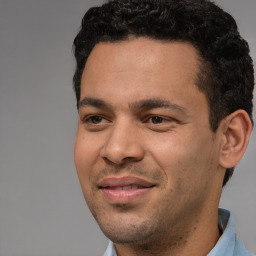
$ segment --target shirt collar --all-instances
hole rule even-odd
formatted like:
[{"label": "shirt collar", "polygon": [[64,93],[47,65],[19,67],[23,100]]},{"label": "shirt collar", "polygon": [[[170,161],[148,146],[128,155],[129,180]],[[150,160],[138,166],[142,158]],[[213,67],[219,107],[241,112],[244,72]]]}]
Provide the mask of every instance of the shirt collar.
[{"label": "shirt collar", "polygon": [[219,209],[218,220],[219,228],[222,233],[222,234],[214,248],[211,251],[207,256],[232,256],[234,253],[236,236],[235,234],[234,221],[233,217],[230,212],[224,209]]},{"label": "shirt collar", "polygon": [[103,256],[117,256],[114,246],[113,242],[111,240],[108,245],[107,250],[105,252]]}]

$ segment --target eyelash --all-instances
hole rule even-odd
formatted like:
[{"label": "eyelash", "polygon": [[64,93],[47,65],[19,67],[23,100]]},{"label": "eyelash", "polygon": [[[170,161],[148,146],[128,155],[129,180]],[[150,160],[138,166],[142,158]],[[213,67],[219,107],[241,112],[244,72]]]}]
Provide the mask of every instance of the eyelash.
[{"label": "eyelash", "polygon": [[[168,122],[175,121],[175,119],[170,118],[166,118],[159,115],[151,115],[144,119],[143,118],[143,123],[149,123],[156,124],[154,125],[165,123],[163,122]],[[81,121],[84,123],[94,125],[99,125],[104,120],[108,121],[109,120],[100,115],[89,115],[91,116],[87,116]],[[95,121],[92,120],[96,118],[97,119],[99,119]]]},{"label": "eyelash", "polygon": [[[81,121],[84,123],[90,124],[93,125],[97,125],[102,122],[103,119],[107,120],[107,119],[100,115],[89,115],[91,116],[87,116]],[[99,119],[101,119],[95,122],[93,120],[94,118]]]},{"label": "eyelash", "polygon": [[96,124],[102,121],[103,117],[102,116],[94,115],[96,116],[92,116],[86,119],[87,123],[89,121],[94,124]]},{"label": "eyelash", "polygon": [[166,120],[168,119],[157,115],[153,115],[151,116],[146,119],[146,123],[147,122],[150,120],[152,121],[149,123],[156,124],[160,124],[164,122],[164,121],[168,121]]}]

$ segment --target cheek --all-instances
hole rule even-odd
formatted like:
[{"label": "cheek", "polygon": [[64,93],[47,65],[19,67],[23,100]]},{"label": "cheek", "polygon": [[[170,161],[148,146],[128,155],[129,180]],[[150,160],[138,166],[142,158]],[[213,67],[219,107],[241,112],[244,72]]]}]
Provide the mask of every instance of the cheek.
[{"label": "cheek", "polygon": [[210,149],[207,145],[209,141],[198,138],[197,140],[196,136],[185,136],[185,134],[170,133],[169,136],[158,137],[157,139],[151,138],[151,146],[148,145],[148,148],[151,148],[150,153],[156,162],[165,173],[169,183],[174,184],[179,180],[185,185],[187,183],[191,185],[194,180],[196,184],[199,179],[203,176],[208,164],[212,157],[211,154]]},{"label": "cheek", "polygon": [[83,177],[87,177],[86,181],[90,175],[92,171],[93,166],[98,156],[98,152],[97,141],[98,140],[92,139],[88,136],[86,136],[78,129],[77,135],[74,148],[74,159],[78,175],[80,182]]},{"label": "cheek", "polygon": [[97,149],[93,140],[92,140],[86,136],[78,130],[76,139],[74,147],[74,159],[78,177],[84,197],[90,209],[92,195],[90,194],[92,193],[91,188],[91,178],[93,174],[94,163],[95,163],[97,156],[97,152],[96,154]]},{"label": "cheek", "polygon": [[[188,154],[189,150],[189,146],[185,144],[186,139],[181,139],[182,136],[174,132],[170,132],[169,134],[158,134],[155,136],[150,135],[150,141],[148,141],[147,146],[148,149],[150,154],[154,160],[161,168],[162,169],[168,171],[170,168],[174,173],[176,168],[178,170],[180,165],[185,163],[186,159],[189,158]],[[183,138],[185,138],[184,135]]]}]

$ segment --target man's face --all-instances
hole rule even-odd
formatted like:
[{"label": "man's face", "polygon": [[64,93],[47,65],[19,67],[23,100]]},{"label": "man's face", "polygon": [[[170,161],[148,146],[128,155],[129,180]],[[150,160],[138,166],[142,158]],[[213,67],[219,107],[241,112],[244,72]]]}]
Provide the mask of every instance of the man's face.
[{"label": "man's face", "polygon": [[197,52],[191,45],[179,42],[163,42],[142,38],[114,43],[101,43],[95,46],[86,63],[82,78],[78,128],[75,146],[75,162],[82,189],[89,208],[105,234],[113,241],[119,243],[141,243],[158,239],[162,236],[166,238],[167,234],[181,234],[196,228],[197,223],[217,209],[224,171],[219,165],[219,156],[221,140],[221,134],[212,132],[209,125],[209,109],[205,95],[196,87],[196,80],[199,69]]}]

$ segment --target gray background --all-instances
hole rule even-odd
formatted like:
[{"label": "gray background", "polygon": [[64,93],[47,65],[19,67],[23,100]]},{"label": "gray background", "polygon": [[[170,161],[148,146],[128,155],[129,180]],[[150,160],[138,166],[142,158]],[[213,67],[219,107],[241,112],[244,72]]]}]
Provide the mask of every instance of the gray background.
[{"label": "gray background", "polygon": [[[106,247],[107,242],[89,212],[84,201],[73,162],[73,146],[75,137],[77,117],[75,97],[72,88],[72,78],[75,65],[71,50],[73,39],[79,28],[81,19],[86,9],[90,6],[101,3],[102,1],[68,0],[0,0],[0,256],[56,256],[101,255]],[[251,251],[256,252],[256,199],[255,173],[256,159],[256,134],[254,129],[250,144],[244,158],[237,168],[233,178],[224,190],[220,205],[231,210],[235,216],[237,232]],[[255,64],[256,56],[256,0],[218,0],[218,2],[236,18],[243,36],[249,41]]]}]

